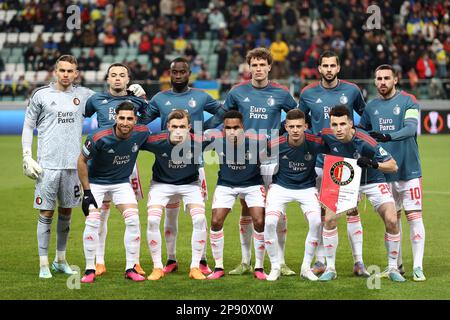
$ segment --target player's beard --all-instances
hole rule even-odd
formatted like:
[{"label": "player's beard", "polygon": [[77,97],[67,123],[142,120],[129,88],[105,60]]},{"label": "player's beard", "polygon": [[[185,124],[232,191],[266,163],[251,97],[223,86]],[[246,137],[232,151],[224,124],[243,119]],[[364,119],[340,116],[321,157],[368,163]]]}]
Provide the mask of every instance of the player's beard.
[{"label": "player's beard", "polygon": [[[378,89],[379,94],[383,97],[386,98],[386,97],[390,97],[395,89],[395,86],[392,86],[389,90],[389,87],[386,87]],[[383,89],[386,91],[384,93],[380,90]]]},{"label": "player's beard", "polygon": [[337,77],[337,74],[336,74],[330,79],[326,78],[323,74],[322,76],[322,80],[326,82],[327,84],[331,84]]},{"label": "player's beard", "polygon": [[181,82],[175,82],[171,80],[171,84],[174,91],[179,92],[180,92],[184,91],[187,86],[188,86],[189,80]]}]

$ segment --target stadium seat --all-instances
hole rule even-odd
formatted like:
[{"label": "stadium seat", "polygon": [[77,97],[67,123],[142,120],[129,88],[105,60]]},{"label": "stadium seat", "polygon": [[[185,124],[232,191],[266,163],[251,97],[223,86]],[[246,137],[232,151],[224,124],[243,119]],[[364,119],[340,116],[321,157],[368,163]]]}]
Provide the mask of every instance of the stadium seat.
[{"label": "stadium seat", "polygon": [[30,43],[34,43],[36,40],[39,33],[33,32],[34,33],[30,33]]},{"label": "stadium seat", "polygon": [[25,71],[21,70],[23,71],[17,71],[17,69],[13,75],[13,81],[18,81],[19,78],[24,75]]},{"label": "stadium seat", "polygon": [[73,47],[75,48],[71,48],[71,51],[72,55],[76,57],[77,58],[79,58],[81,54],[81,49],[77,47]]},{"label": "stadium seat", "polygon": [[19,34],[19,39],[18,39],[20,44],[23,45],[27,45],[30,41],[30,34],[31,33],[23,32]]},{"label": "stadium seat", "polygon": [[18,12],[19,11],[13,10],[7,10],[6,15],[6,21],[9,25],[10,22],[13,18]]},{"label": "stadium seat", "polygon": [[65,38],[66,42],[70,42],[73,36],[73,33],[71,32],[66,32],[65,34]]},{"label": "stadium seat", "polygon": [[100,65],[100,71],[102,71],[106,72],[110,65],[110,63],[108,63],[102,62]]},{"label": "stadium seat", "polygon": [[90,70],[88,70],[83,72],[84,79],[88,82],[95,82],[96,80],[96,71]]},{"label": "stadium seat", "polygon": [[36,72],[37,78],[36,76],[36,81],[41,83],[45,82],[46,79],[48,74],[48,71],[38,71]]},{"label": "stadium seat", "polygon": [[19,36],[19,33],[11,32],[9,33],[7,33],[6,42],[10,44],[17,44]]},{"label": "stadium seat", "polygon": [[138,55],[137,59],[140,64],[147,64],[149,61],[149,56],[147,55]]},{"label": "stadium seat", "polygon": [[2,22],[6,20],[6,11],[4,10],[0,10],[0,22]]},{"label": "stadium seat", "polygon": [[34,25],[33,28],[33,33],[39,34],[43,32],[44,28],[44,25]]},{"label": "stadium seat", "polygon": [[44,42],[47,42],[49,39],[51,35],[52,37],[53,33],[51,32],[46,32],[42,33],[42,38]]},{"label": "stadium seat", "polygon": [[30,82],[34,82],[36,72],[34,71],[26,71],[25,74],[25,80],[29,81]]},{"label": "stadium seat", "polygon": [[96,72],[96,81],[101,83],[105,81],[106,69],[105,71],[101,70]]},{"label": "stadium seat", "polygon": [[61,37],[65,34],[62,32],[56,32],[54,33],[53,34],[53,40],[55,43],[59,43],[61,41]]},{"label": "stadium seat", "polygon": [[11,74],[15,72],[15,68],[16,64],[14,63],[6,63],[5,66],[5,72],[9,73]]},{"label": "stadium seat", "polygon": [[16,72],[23,72],[25,71],[25,67],[23,63],[19,63],[17,64],[16,65]]}]

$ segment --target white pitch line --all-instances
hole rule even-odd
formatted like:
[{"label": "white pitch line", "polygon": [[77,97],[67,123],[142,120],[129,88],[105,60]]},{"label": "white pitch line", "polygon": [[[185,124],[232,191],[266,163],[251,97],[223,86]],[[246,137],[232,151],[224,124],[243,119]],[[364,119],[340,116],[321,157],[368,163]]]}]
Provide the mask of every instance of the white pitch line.
[{"label": "white pitch line", "polygon": [[449,192],[443,191],[425,191],[422,193],[427,194],[445,195],[450,195],[450,190]]}]

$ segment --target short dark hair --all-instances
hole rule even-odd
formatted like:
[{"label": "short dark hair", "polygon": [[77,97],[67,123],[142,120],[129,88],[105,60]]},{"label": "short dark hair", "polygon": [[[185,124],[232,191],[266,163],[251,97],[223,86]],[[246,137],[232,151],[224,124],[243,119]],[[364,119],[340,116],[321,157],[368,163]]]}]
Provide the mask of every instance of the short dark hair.
[{"label": "short dark hair", "polygon": [[286,115],[286,120],[290,120],[305,119],[305,114],[299,109],[291,109],[293,110],[289,110]]},{"label": "short dark hair", "polygon": [[78,62],[76,58],[72,55],[61,55],[57,60],[55,63],[55,69],[60,61],[63,61],[68,62],[77,66],[75,67],[78,67]]},{"label": "short dark hair", "polygon": [[272,65],[273,59],[271,52],[266,48],[262,47],[258,47],[251,50],[246,54],[246,61],[250,66],[250,62],[252,58],[261,59],[267,60],[268,64],[271,65]]},{"label": "short dark hair", "polygon": [[242,123],[243,121],[243,114],[236,110],[231,110],[224,113],[223,120],[228,119],[239,119]]},{"label": "short dark hair", "polygon": [[120,111],[124,110],[129,111],[134,111],[135,116],[137,115],[137,111],[133,104],[134,103],[132,103],[128,101],[125,101],[121,103],[116,107],[115,112],[117,115]]},{"label": "short dark hair", "polygon": [[174,59],[170,62],[170,68],[172,68],[172,65],[175,63],[185,63],[188,67],[190,70],[190,64],[188,60],[186,58],[182,57],[178,57]]},{"label": "short dark hair", "polygon": [[329,112],[330,117],[333,116],[339,117],[346,116],[351,120],[352,120],[352,117],[349,109],[347,106],[342,104],[343,105],[337,105],[331,109],[330,114]]},{"label": "short dark hair", "polygon": [[126,69],[129,77],[131,80],[131,72],[130,68],[126,65],[122,63],[114,63],[112,64],[108,67],[107,74],[108,77],[111,68],[114,67],[122,67]]},{"label": "short dark hair", "polygon": [[319,66],[323,63],[322,62],[323,58],[328,58],[335,57],[336,59],[337,65],[341,65],[340,64],[339,56],[334,52],[329,50],[325,50],[321,55],[318,62]]},{"label": "short dark hair", "polygon": [[376,75],[377,71],[382,70],[391,70],[395,78],[396,76],[397,78],[397,72],[393,66],[388,64],[383,64],[379,66],[375,69],[374,75]]},{"label": "short dark hair", "polygon": [[178,119],[178,120],[186,118],[188,119],[188,123],[190,123],[191,119],[190,114],[186,111],[182,109],[177,109],[170,112],[167,119],[167,123],[174,119]]}]

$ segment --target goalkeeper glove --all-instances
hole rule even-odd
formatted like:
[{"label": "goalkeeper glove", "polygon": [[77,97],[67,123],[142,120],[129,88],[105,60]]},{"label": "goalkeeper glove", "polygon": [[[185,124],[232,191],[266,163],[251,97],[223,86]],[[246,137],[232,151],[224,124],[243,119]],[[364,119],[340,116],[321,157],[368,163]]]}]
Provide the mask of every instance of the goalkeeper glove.
[{"label": "goalkeeper glove", "polygon": [[387,142],[392,140],[391,136],[389,134],[385,134],[378,132],[377,132],[374,131],[369,133],[371,137],[375,139],[376,141],[381,142]]},{"label": "goalkeeper glove", "polygon": [[98,206],[94,197],[91,191],[92,190],[86,189],[84,192],[82,203],[82,210],[85,216],[88,216],[89,214],[89,207],[92,203],[96,209]]},{"label": "goalkeeper glove", "polygon": [[23,152],[23,173],[28,177],[32,179],[37,179],[42,172],[42,167],[32,158],[32,154],[30,149],[25,149]]},{"label": "goalkeeper glove", "polygon": [[144,89],[143,89],[141,85],[137,84],[133,84],[128,87],[127,91],[129,95],[133,95],[137,97],[147,98],[146,97],[146,93]]},{"label": "goalkeeper glove", "polygon": [[365,157],[360,157],[357,161],[357,165],[361,167],[362,168],[370,168],[377,169],[379,166],[378,162],[375,160]]}]

